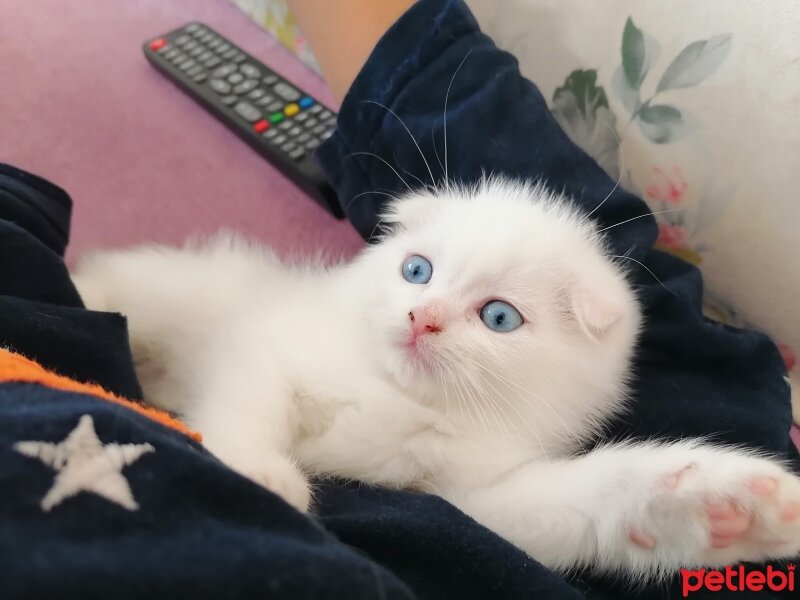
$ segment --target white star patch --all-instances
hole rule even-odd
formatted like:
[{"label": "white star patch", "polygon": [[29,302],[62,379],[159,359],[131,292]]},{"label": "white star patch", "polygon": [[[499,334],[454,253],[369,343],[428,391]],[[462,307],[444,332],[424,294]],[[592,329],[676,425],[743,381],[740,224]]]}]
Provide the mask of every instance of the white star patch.
[{"label": "white star patch", "polygon": [[39,505],[46,513],[65,500],[82,492],[94,493],[131,511],[139,509],[127,480],[121,472],[124,467],[133,463],[144,454],[156,451],[151,444],[102,444],[95,431],[92,417],[87,414],[81,417],[78,424],[62,442],[22,441],[14,444],[14,450],[28,457],[36,458],[57,472],[54,483]]}]

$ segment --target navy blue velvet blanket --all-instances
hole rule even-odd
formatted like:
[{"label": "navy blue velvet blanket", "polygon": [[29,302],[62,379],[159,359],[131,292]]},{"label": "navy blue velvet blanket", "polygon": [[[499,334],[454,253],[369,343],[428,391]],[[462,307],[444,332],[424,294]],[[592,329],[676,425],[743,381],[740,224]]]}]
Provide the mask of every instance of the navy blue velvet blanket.
[{"label": "navy blue velvet blanket", "polygon": [[[625,584],[580,573],[565,578],[545,568],[438,498],[337,482],[320,483],[315,518],[302,516],[271,494],[230,471],[188,437],[121,406],[87,394],[6,376],[0,386],[0,598],[258,598],[287,599],[358,598],[483,599],[495,598],[598,599],[680,597],[677,578],[668,585],[632,590]],[[537,88],[519,75],[515,59],[493,46],[460,0],[422,0],[386,34],[368,61],[343,104],[337,133],[320,148],[318,157],[338,189],[347,217],[366,238],[373,232],[386,195],[363,192],[402,192],[402,176],[412,186],[430,175],[406,130],[390,112],[364,99],[385,105],[400,116],[418,141],[436,180],[442,182],[445,158],[443,108],[448,88],[446,164],[449,178],[469,183],[484,171],[542,180],[571,195],[605,227],[649,212],[640,200],[622,190],[558,128]],[[677,437],[713,434],[717,440],[762,448],[780,456],[797,458],[789,439],[790,410],[783,363],[775,346],[760,334],[723,327],[701,315],[702,278],[692,266],[651,249],[657,231],[651,218],[641,218],[610,230],[614,250],[642,262],[649,269],[632,269],[647,323],[636,359],[635,406],[612,430],[613,437]],[[8,167],[0,167],[0,344],[78,381],[94,381],[123,397],[140,398],[122,317],[84,310],[61,259],[68,232],[69,197],[50,183]],[[692,598],[746,598],[746,593],[697,593]],[[398,173],[381,161],[363,151],[387,159]]]}]

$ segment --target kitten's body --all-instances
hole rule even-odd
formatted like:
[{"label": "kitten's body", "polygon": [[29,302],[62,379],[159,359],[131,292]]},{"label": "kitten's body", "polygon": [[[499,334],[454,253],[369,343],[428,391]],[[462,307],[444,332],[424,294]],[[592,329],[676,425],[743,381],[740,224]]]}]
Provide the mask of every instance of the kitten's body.
[{"label": "kitten's body", "polygon": [[[648,575],[682,566],[791,555],[800,549],[800,524],[779,511],[800,501],[800,482],[776,464],[739,452],[690,444],[612,446],[572,459],[577,445],[623,407],[625,382],[640,320],[634,297],[619,269],[605,256],[601,239],[584,219],[541,189],[493,181],[471,191],[412,196],[397,204],[387,218],[396,232],[349,263],[331,268],[284,265],[270,254],[234,238],[219,238],[207,246],[180,250],[147,248],[92,257],[75,278],[88,306],[128,314],[135,359],[148,402],[180,413],[203,434],[206,445],[228,464],[305,509],[310,497],[304,473],[337,475],[399,488],[414,488],[439,494],[551,567],[584,565]],[[481,307],[494,298],[511,302],[526,320],[515,332],[493,332],[481,322]],[[418,286],[400,277],[402,261],[413,254],[427,255],[434,267],[430,282]],[[433,324],[429,333],[410,333],[415,316]],[[766,496],[751,493],[754,483],[778,486]],[[768,538],[789,532],[789,544],[776,545]],[[729,512],[721,521],[706,513],[721,506]],[[730,502],[756,516],[747,524]]]}]

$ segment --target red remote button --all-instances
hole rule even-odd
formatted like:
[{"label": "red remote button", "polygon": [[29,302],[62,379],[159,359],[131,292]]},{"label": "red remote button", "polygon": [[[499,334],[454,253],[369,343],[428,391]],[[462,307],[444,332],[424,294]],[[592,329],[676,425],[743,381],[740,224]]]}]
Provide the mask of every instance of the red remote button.
[{"label": "red remote button", "polygon": [[253,125],[253,128],[256,133],[263,133],[269,129],[269,123],[265,120],[261,119]]},{"label": "red remote button", "polygon": [[160,38],[155,40],[150,43],[149,48],[154,51],[156,51],[160,49],[166,45],[167,41],[163,38]]}]

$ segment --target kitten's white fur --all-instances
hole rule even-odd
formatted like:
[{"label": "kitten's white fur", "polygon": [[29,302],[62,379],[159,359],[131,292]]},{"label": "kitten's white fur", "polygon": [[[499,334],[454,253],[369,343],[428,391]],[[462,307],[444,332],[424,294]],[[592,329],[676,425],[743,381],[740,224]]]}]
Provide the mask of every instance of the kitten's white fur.
[{"label": "kitten's white fur", "polygon": [[[577,446],[623,408],[625,385],[640,320],[636,299],[620,268],[606,256],[603,241],[590,222],[545,188],[491,179],[473,188],[417,192],[394,204],[383,220],[391,232],[346,265],[285,264],[268,251],[230,235],[181,249],[151,246],[90,256],[74,277],[88,307],[127,314],[135,360],[148,402],[179,413],[204,436],[204,443],[228,465],[275,491],[302,510],[310,504],[306,474],[342,476],[398,488],[413,488],[438,494],[547,565],[559,569],[586,566],[638,576],[669,574],[679,567],[793,556],[800,550],[800,481],[777,463],[742,450],[716,448],[693,441],[606,446],[583,456],[573,456]],[[491,332],[479,318],[480,306],[496,297],[512,303],[526,319],[523,327],[508,333]],[[408,346],[409,311],[424,309],[439,316],[442,332],[421,336],[415,349]],[[401,264],[411,254],[425,255],[433,265],[433,277],[428,285],[412,285],[401,276]],[[721,525],[735,531],[720,549],[720,521],[707,513],[733,502],[750,520],[744,524],[738,513]]]}]

